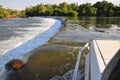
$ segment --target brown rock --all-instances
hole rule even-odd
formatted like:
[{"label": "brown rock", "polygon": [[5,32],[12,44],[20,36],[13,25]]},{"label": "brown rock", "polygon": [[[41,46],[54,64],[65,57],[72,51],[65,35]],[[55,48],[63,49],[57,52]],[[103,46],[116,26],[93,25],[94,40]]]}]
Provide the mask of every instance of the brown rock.
[{"label": "brown rock", "polygon": [[14,59],[12,60],[5,65],[6,69],[9,70],[13,69],[15,70],[22,69],[20,68],[24,67],[25,63],[24,65],[24,62],[18,59]]}]

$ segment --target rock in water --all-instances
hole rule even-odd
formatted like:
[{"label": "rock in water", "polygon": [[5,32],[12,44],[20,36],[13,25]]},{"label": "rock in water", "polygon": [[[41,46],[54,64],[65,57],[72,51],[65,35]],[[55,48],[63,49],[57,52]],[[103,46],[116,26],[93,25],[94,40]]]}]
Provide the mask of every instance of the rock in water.
[{"label": "rock in water", "polygon": [[18,59],[14,59],[12,60],[5,65],[6,70],[8,70],[8,71],[12,69],[17,70],[18,70],[25,66],[25,63],[22,61]]}]

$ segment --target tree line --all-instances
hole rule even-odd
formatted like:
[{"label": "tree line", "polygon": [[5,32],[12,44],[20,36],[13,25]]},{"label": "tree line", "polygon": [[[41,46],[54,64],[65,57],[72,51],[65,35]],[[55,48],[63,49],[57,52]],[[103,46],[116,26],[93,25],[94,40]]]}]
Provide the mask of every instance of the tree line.
[{"label": "tree line", "polygon": [[0,18],[7,17],[5,16],[10,17],[26,17],[41,16],[101,16],[112,17],[116,16],[114,17],[119,17],[120,15],[120,5],[118,6],[117,6],[110,2],[104,1],[99,2],[101,1],[99,1],[92,5],[91,3],[87,3],[79,5],[77,3],[73,3],[69,4],[65,2],[61,3],[57,5],[58,4],[42,4],[42,3],[33,7],[31,6],[32,7],[27,7],[26,9],[22,11],[18,11],[9,9],[5,9],[1,7],[0,8]]},{"label": "tree line", "polygon": [[23,11],[13,10],[8,8],[6,9],[1,6],[0,7],[0,19],[7,18],[14,18],[21,17],[25,17],[25,11]]},{"label": "tree line", "polygon": [[25,9],[25,15],[28,16],[105,16],[109,17],[114,16],[120,16],[120,6],[117,6],[110,2],[104,1],[100,1],[102,2],[96,2],[95,4],[91,5],[91,3],[88,3],[79,5],[76,3],[67,4],[66,2],[61,3],[57,5],[56,4],[50,5],[52,4],[40,4],[36,6],[32,7],[29,7]]}]

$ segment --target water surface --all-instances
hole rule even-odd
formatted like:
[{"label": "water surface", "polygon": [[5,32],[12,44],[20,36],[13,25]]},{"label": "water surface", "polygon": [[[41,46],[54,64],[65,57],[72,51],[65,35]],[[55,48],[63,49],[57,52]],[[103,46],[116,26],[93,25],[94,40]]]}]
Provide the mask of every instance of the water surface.
[{"label": "water surface", "polygon": [[[64,26],[61,30],[60,32],[59,32],[48,41],[49,42],[42,46],[41,46],[33,51],[31,56],[30,57],[28,62],[24,68],[18,71],[14,71],[17,72],[17,75],[13,73],[8,78],[8,80],[16,75],[18,79],[23,80],[48,80],[52,78],[56,78],[56,80],[65,80],[63,77],[64,74],[69,71],[74,69],[77,56],[78,52],[83,45],[87,42],[94,39],[105,39],[116,40],[120,40],[120,18],[118,17],[83,17],[77,18],[65,17],[67,21],[66,21]],[[84,55],[83,53],[82,58],[79,69],[84,71],[84,67],[85,55],[87,51],[85,49]],[[55,77],[56,75],[57,77],[57,78]],[[16,78],[15,80],[17,80]],[[68,80],[70,80],[69,78]]]}]

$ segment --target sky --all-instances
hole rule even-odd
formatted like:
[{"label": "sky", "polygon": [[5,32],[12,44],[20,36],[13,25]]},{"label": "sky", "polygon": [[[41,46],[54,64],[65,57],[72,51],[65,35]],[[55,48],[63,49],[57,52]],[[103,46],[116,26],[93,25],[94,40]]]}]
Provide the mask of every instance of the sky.
[{"label": "sky", "polygon": [[[46,4],[58,4],[63,2],[72,3],[76,3],[80,4],[87,3],[92,3],[93,4],[97,2],[98,1],[104,1],[102,0],[0,0],[0,6],[1,4],[4,8],[8,8],[7,7],[11,9],[23,10],[24,9],[27,7],[32,6],[34,6],[41,3]],[[105,1],[111,2],[116,5],[119,5],[120,4],[120,0],[107,0]]]}]

